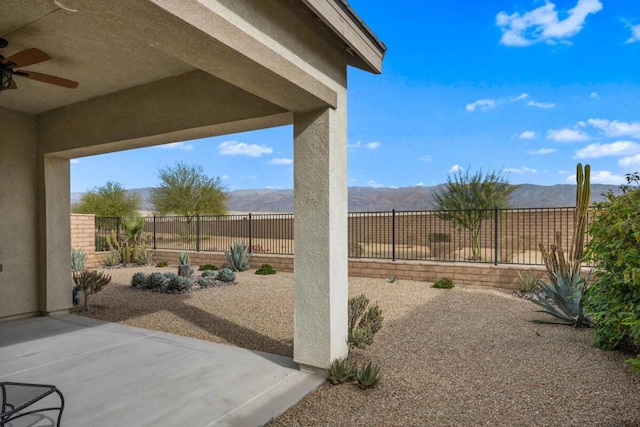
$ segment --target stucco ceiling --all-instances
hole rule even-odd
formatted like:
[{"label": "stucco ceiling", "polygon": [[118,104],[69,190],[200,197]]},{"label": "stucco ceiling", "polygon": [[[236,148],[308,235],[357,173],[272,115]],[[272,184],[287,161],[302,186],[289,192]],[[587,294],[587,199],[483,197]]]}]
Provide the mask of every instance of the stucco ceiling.
[{"label": "stucco ceiling", "polygon": [[[37,48],[49,54],[53,59],[23,68],[32,71],[54,75],[79,82],[79,88],[69,89],[19,77],[14,77],[19,89],[0,91],[0,107],[34,114],[164,78],[182,74],[195,68],[167,55],[149,44],[144,28],[139,28],[129,19],[133,2],[118,0],[107,2],[90,2],[78,0],[62,0],[65,6],[79,11],[71,12],[60,7],[52,0],[1,0],[0,5],[0,36],[9,42],[9,46],[0,52],[5,58],[28,48]],[[155,10],[156,25],[162,26],[163,15]],[[138,11],[145,14],[155,13],[153,7]]]}]

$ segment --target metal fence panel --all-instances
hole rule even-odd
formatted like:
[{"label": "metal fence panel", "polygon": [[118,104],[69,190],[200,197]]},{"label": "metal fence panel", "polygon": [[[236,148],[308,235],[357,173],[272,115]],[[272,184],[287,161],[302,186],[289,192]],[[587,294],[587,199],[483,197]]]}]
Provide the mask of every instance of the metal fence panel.
[{"label": "metal fence panel", "polygon": [[[348,253],[350,258],[370,258],[400,260],[423,260],[457,262],[476,262],[502,264],[543,264],[539,249],[540,243],[548,247],[553,243],[556,231],[561,233],[563,248],[568,248],[572,237],[575,208],[498,209],[457,211],[417,211],[351,212],[348,217]],[[146,217],[143,238],[151,248],[158,249],[223,252],[234,242],[241,241],[251,252],[290,255],[294,254],[294,214],[249,214],[240,215]],[[107,250],[106,236],[120,233],[120,218],[96,217],[96,251]],[[461,221],[472,222],[479,219],[476,227],[461,227]]]}]

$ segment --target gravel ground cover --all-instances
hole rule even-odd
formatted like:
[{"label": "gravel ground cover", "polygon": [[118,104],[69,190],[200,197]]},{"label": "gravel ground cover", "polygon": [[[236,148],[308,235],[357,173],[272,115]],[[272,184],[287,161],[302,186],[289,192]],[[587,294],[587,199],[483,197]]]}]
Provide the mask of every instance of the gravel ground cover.
[{"label": "gravel ground cover", "polygon": [[[384,279],[349,278],[350,295],[364,293],[381,307],[385,318],[382,328],[369,348],[352,352],[357,361],[371,360],[381,367],[381,379],[376,389],[362,390],[352,384],[334,386],[326,383],[272,422],[272,426],[445,426],[449,425],[528,426],[640,426],[640,374],[633,374],[623,360],[629,356],[616,352],[605,352],[592,346],[593,338],[589,330],[556,325],[535,324],[532,320],[546,318],[533,304],[503,291],[460,286],[447,290],[432,289],[429,283],[401,280],[390,284]],[[129,283],[134,272],[173,271],[172,267],[163,269],[145,268],[104,270],[113,276],[113,283],[92,298],[92,310],[86,316],[292,357],[293,350],[293,275],[288,273],[265,276],[254,275],[253,270],[237,274],[238,285],[212,288],[186,294],[170,295],[131,289]]]}]

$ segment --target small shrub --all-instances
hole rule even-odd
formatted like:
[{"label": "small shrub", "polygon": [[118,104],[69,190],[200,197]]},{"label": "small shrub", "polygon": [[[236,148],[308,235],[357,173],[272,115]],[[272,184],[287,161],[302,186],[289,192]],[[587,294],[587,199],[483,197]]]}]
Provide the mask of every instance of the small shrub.
[{"label": "small shrub", "polygon": [[248,253],[246,247],[243,243],[235,241],[230,247],[230,250],[225,252],[225,256],[230,268],[234,271],[246,271],[249,267],[249,261],[252,255]]},{"label": "small shrub", "polygon": [[165,276],[167,280],[165,288],[167,291],[174,292],[182,292],[187,290],[191,287],[191,283],[189,279],[185,277],[172,274],[173,273],[166,273]]},{"label": "small shrub", "polygon": [[131,282],[131,286],[134,288],[144,288],[146,287],[147,279],[147,274],[146,274],[142,272],[138,272],[133,275]]},{"label": "small shrub", "polygon": [[201,277],[211,277],[214,279],[217,277],[218,273],[217,271],[211,270],[204,270],[201,275]]},{"label": "small shrub", "polygon": [[155,272],[148,275],[145,286],[146,289],[154,290],[158,290],[166,286],[167,279],[164,273]]},{"label": "small shrub", "polygon": [[429,248],[431,257],[438,260],[449,260],[453,251],[454,251],[454,246],[451,242],[447,241],[440,241],[431,243]]},{"label": "small shrub", "polygon": [[331,383],[336,384],[340,384],[351,380],[355,377],[356,369],[354,365],[347,359],[339,359],[334,360],[329,370],[329,374],[328,379]]},{"label": "small shrub", "polygon": [[89,297],[99,292],[107,285],[111,282],[111,276],[108,275],[101,272],[84,270],[76,278],[75,283],[79,286],[83,293],[84,299],[84,304],[83,311],[89,311]]},{"label": "small shrub", "polygon": [[213,271],[217,270],[217,267],[215,265],[211,264],[203,264],[199,266],[198,271],[205,271],[210,270],[208,271]]},{"label": "small shrub", "polygon": [[450,235],[447,233],[442,233],[436,232],[434,233],[429,233],[428,238],[429,243],[440,243],[447,242],[447,243],[451,241]]},{"label": "small shrub", "polygon": [[372,388],[376,386],[379,380],[378,373],[379,375],[379,368],[377,365],[373,365],[371,361],[367,365],[357,370],[355,375],[357,383],[360,388],[365,389]]},{"label": "small shrub", "polygon": [[260,268],[256,270],[255,274],[262,275],[267,275],[276,274],[276,271],[271,265],[267,264],[263,264]]},{"label": "small shrub", "polygon": [[120,254],[120,251],[116,249],[110,249],[105,255],[105,256],[103,261],[105,265],[109,267],[119,265],[121,260]]},{"label": "small shrub", "polygon": [[362,349],[372,344],[374,335],[381,329],[383,318],[381,311],[377,304],[373,306],[369,307],[369,300],[364,294],[351,298],[348,302],[348,343],[351,349],[354,347]]},{"label": "small shrub", "polygon": [[185,251],[182,251],[178,256],[177,261],[178,259],[178,265],[181,266],[185,266],[189,265],[189,253]]},{"label": "small shrub", "polygon": [[230,282],[234,281],[236,276],[234,271],[229,268],[224,268],[220,270],[219,271],[217,277],[218,280],[224,282]]},{"label": "small shrub", "polygon": [[156,267],[163,268],[163,267],[167,267],[168,265],[169,264],[165,261],[161,261],[156,263]]},{"label": "small shrub", "polygon": [[525,293],[529,293],[533,292],[537,289],[540,282],[540,276],[536,275],[535,276],[532,272],[528,272],[524,274],[518,270],[518,274],[520,283],[520,288],[521,292]]},{"label": "small shrub", "polygon": [[152,263],[153,255],[153,251],[148,249],[145,242],[142,242],[139,246],[135,248],[133,259],[134,262],[140,265],[149,265]]},{"label": "small shrub", "polygon": [[453,283],[452,279],[451,279],[447,277],[444,277],[439,279],[433,284],[433,288],[444,289],[449,289],[454,287],[454,283]]}]

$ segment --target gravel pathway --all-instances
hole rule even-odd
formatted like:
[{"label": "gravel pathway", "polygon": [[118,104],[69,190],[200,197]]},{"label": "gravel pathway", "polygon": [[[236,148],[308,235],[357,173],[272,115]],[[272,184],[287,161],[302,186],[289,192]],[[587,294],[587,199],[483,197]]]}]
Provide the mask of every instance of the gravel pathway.
[{"label": "gravel pathway", "polygon": [[[385,321],[372,346],[365,350],[354,350],[356,360],[371,360],[381,367],[381,381],[375,389],[362,390],[351,384],[321,386],[273,422],[273,426],[444,426],[449,425],[534,426],[640,426],[640,374],[633,374],[623,361],[628,356],[615,352],[605,352],[592,346],[593,338],[589,330],[530,322],[545,317],[533,304],[501,291],[459,286],[450,290],[438,290],[423,282],[402,280],[392,284],[380,279],[349,278],[350,295],[364,293],[382,308]],[[105,270],[113,276],[113,282],[92,300],[92,309],[86,316],[292,357],[293,309],[292,274],[282,273],[272,276],[259,276],[250,271],[239,273],[236,286],[214,288],[182,295],[167,295],[131,289],[128,285],[134,271],[171,271],[175,269],[142,268]]]}]

